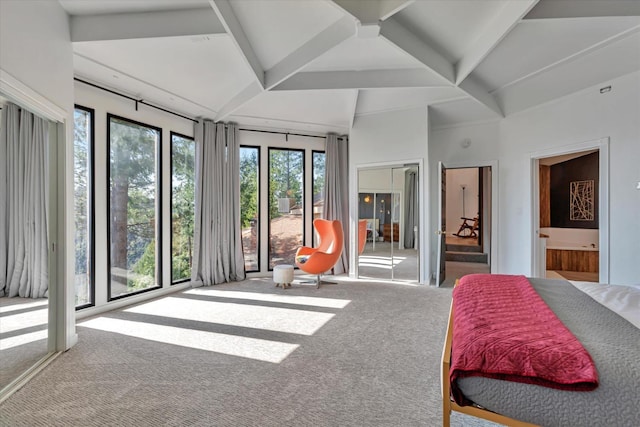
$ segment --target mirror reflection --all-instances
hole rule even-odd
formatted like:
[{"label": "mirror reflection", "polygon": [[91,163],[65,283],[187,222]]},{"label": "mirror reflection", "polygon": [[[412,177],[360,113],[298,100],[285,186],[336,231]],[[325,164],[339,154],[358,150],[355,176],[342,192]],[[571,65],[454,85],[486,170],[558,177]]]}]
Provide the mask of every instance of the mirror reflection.
[{"label": "mirror reflection", "polygon": [[4,389],[48,354],[48,222],[47,211],[49,178],[47,174],[49,134],[55,126],[0,96],[0,172],[0,272],[0,390]]},{"label": "mirror reflection", "polygon": [[361,169],[358,173],[358,216],[359,222],[358,269],[360,278],[379,279],[412,282],[417,283],[419,279],[418,250],[417,238],[418,232],[418,166],[400,166],[383,168]]}]

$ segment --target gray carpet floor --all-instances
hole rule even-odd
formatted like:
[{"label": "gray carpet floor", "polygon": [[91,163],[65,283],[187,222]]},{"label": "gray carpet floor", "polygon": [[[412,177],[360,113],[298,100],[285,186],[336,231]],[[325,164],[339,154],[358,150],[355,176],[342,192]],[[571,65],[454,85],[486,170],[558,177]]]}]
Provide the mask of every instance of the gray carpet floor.
[{"label": "gray carpet floor", "polygon": [[[255,279],[182,292],[78,322],[79,343],[57,359],[0,406],[0,426],[441,426],[440,361],[452,288],[341,280],[339,284],[316,287],[294,283],[290,289],[275,288],[269,279]],[[488,426],[492,424],[455,413],[451,422],[456,426]]]},{"label": "gray carpet floor", "polygon": [[46,299],[37,299],[16,297],[10,298],[3,296],[0,300],[0,389],[4,388],[41,359],[47,355],[47,331],[48,311]]}]

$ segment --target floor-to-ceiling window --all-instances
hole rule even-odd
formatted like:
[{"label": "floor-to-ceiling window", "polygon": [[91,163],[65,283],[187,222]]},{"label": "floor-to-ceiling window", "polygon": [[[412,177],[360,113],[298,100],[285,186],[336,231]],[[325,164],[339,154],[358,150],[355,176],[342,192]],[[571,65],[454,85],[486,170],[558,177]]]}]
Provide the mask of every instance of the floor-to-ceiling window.
[{"label": "floor-to-ceiling window", "polygon": [[269,269],[272,269],[275,265],[285,263],[294,265],[295,251],[304,243],[304,150],[277,148],[269,148]]},{"label": "floor-to-ceiling window", "polygon": [[160,163],[161,129],[156,127],[108,114],[107,119],[109,165],[108,172],[108,206],[109,220],[108,225],[109,247],[109,282],[108,295],[110,300],[161,286],[160,261],[161,248],[159,234],[161,229],[160,202],[160,179],[157,171]]},{"label": "floor-to-ceiling window", "polygon": [[[313,205],[313,218],[324,218],[324,212],[325,170],[326,154],[322,151],[312,151],[312,177],[313,181],[312,183],[313,197],[312,201]],[[318,243],[314,227],[314,247]]]},{"label": "floor-to-ceiling window", "polygon": [[258,147],[248,146],[240,146],[240,203],[242,238],[245,266],[245,271],[250,272],[259,271],[260,267],[259,262],[259,174],[260,152]]},{"label": "floor-to-ceiling window", "polygon": [[78,309],[93,305],[95,292],[94,285],[94,241],[93,180],[94,156],[93,152],[94,142],[94,110],[86,107],[76,106],[74,112],[74,208],[75,230],[75,274],[74,278],[75,304]]},{"label": "floor-to-ceiling window", "polygon": [[190,279],[193,256],[194,220],[195,208],[195,141],[191,138],[171,131],[171,178],[172,182],[171,191],[171,273],[172,283],[178,283]]}]

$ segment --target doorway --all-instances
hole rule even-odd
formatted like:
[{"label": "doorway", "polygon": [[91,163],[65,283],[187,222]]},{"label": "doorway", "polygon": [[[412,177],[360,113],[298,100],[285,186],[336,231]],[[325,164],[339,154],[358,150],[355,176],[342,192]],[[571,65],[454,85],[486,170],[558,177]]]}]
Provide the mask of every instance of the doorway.
[{"label": "doorway", "polygon": [[532,156],[533,190],[533,260],[532,270],[534,276],[559,279],[608,283],[608,159],[608,138],[576,145],[569,148],[539,153]]},{"label": "doorway", "polygon": [[357,269],[359,278],[412,283],[420,283],[420,251],[419,247],[420,211],[419,188],[420,169],[418,163],[398,165],[358,168],[358,187],[357,201],[358,235]]},{"label": "doorway", "polygon": [[456,280],[467,274],[478,273],[489,273],[496,270],[494,264],[496,248],[495,232],[496,203],[493,199],[497,188],[497,180],[493,173],[495,169],[492,163],[481,165],[452,165],[448,167],[440,162],[438,179],[439,187],[439,206],[437,218],[437,262],[434,282],[438,286],[452,286]]}]

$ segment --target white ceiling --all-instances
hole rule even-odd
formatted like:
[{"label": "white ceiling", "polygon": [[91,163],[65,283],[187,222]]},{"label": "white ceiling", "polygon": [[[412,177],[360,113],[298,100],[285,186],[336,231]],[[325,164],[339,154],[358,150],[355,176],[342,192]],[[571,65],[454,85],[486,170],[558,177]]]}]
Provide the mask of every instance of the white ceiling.
[{"label": "white ceiling", "polygon": [[640,1],[636,0],[303,0],[59,0],[70,16],[76,76],[191,116],[238,122],[247,125],[320,133],[329,132],[346,133],[359,115],[429,106],[431,123],[435,128],[497,119],[640,69]]}]

